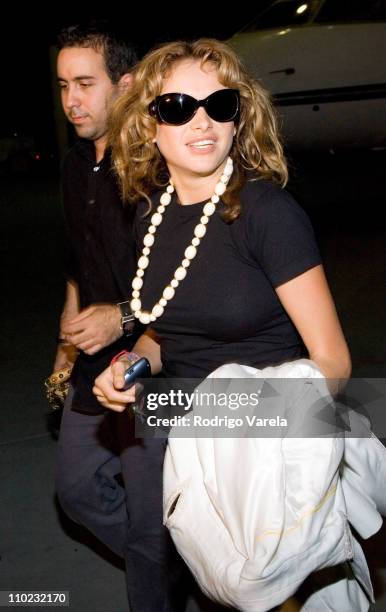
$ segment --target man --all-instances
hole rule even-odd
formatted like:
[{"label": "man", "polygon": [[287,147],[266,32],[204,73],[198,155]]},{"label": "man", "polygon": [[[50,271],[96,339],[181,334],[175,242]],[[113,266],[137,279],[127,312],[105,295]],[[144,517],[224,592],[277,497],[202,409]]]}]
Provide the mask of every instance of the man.
[{"label": "man", "polygon": [[[116,415],[103,409],[92,393],[95,378],[106,368],[112,357],[134,342],[134,335],[129,339],[122,336],[131,313],[127,299],[131,292],[131,281],[136,269],[135,249],[132,234],[133,207],[123,206],[107,146],[107,120],[112,103],[131,83],[131,70],[136,60],[132,47],[98,24],[92,24],[84,28],[77,26],[61,32],[57,69],[64,113],[74,126],[79,139],[66,158],[63,173],[63,196],[71,249],[68,270],[67,293],[60,326],[59,344],[54,369],[72,364],[75,351],[79,351],[74,367],[70,392],[65,405],[60,432],[56,473],[56,489],[61,506],[72,519],[85,526],[112,550],[126,560],[128,595],[132,612],[170,612],[181,609],[174,587],[181,577],[181,570],[168,533],[162,524],[161,492],[153,483],[161,480],[153,475],[162,470],[165,441],[161,439],[135,439],[130,413]],[[117,476],[121,472],[124,486],[120,486]]]},{"label": "man", "polygon": [[61,319],[60,340],[53,370],[70,365],[74,358],[73,347],[81,351],[75,365],[73,376],[74,390],[73,406],[85,412],[98,413],[100,409],[91,391],[95,377],[122,347],[121,310],[117,303],[125,300],[129,294],[131,277],[135,267],[134,245],[131,235],[132,209],[122,205],[109,154],[106,150],[108,112],[115,99],[131,84],[131,72],[137,57],[132,48],[99,24],[91,24],[84,28],[80,26],[69,28],[61,33],[57,69],[64,112],[80,138],[65,160],[63,171],[63,198],[70,239],[71,256],[67,271],[68,278],[65,302]]},{"label": "man", "polygon": [[[142,532],[148,533],[147,525],[142,523],[147,516],[139,502],[138,487],[148,485],[140,470],[150,462],[147,472],[149,479],[155,466],[154,458],[147,459],[146,444],[130,439],[130,424],[123,419],[114,419],[102,409],[92,393],[94,379],[108,364],[113,356],[134,341],[123,336],[127,303],[117,307],[131,294],[131,279],[135,271],[135,253],[132,235],[132,208],[122,204],[107,145],[107,120],[112,103],[131,83],[131,72],[137,57],[131,46],[95,22],[85,27],[75,26],[62,31],[59,40],[60,49],[57,62],[57,71],[63,108],[68,119],[74,126],[79,139],[66,157],[63,172],[63,199],[68,229],[71,255],[67,269],[67,292],[60,325],[59,343],[53,370],[70,365],[75,361],[70,392],[65,405],[60,432],[56,473],[56,489],[61,506],[73,520],[85,526],[116,553],[125,557],[128,573],[128,588],[131,607],[134,612],[156,609],[152,602],[153,590],[148,588],[149,602],[143,596],[143,589],[139,588],[143,575],[151,581],[152,569],[146,544],[137,540],[136,525],[141,525]],[[127,492],[115,478],[121,471]],[[158,451],[158,469],[162,469],[162,453]],[[165,534],[160,534],[160,547],[165,547]],[[130,553],[128,539],[135,541]],[[161,552],[156,550],[157,566]],[[148,503],[152,494],[149,484]],[[130,516],[130,535],[129,530],[128,509]]]}]

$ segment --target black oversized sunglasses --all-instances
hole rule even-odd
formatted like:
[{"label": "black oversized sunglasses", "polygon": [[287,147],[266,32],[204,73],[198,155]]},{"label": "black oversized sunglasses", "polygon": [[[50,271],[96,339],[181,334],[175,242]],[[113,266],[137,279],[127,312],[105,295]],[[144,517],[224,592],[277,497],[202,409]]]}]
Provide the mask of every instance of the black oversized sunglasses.
[{"label": "black oversized sunglasses", "polygon": [[158,96],[149,104],[149,112],[159,123],[163,123],[174,126],[185,124],[193,118],[199,107],[203,107],[210,118],[218,122],[224,122],[235,121],[238,119],[240,107],[240,98],[238,90],[229,88],[216,91],[204,99],[198,100],[188,94],[180,93],[169,93]]}]

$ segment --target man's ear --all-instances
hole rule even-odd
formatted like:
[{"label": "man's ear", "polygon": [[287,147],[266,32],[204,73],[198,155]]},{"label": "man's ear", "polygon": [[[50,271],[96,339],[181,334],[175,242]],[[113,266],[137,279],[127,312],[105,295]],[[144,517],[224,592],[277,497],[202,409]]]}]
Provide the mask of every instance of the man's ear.
[{"label": "man's ear", "polygon": [[133,75],[130,73],[125,73],[120,79],[118,82],[118,85],[120,93],[123,93],[131,87],[133,79]]}]

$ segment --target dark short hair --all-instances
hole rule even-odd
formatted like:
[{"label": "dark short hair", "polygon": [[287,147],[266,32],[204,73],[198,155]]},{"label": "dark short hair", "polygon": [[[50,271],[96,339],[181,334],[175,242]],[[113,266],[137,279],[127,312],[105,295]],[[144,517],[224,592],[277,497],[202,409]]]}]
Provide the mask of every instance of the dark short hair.
[{"label": "dark short hair", "polygon": [[136,49],[132,43],[127,41],[121,32],[111,26],[107,21],[101,20],[94,20],[83,24],[72,25],[61,30],[58,36],[58,45],[59,49],[71,47],[78,47],[91,48],[99,52],[103,55],[107,74],[115,85],[125,73],[131,72],[138,60]]}]

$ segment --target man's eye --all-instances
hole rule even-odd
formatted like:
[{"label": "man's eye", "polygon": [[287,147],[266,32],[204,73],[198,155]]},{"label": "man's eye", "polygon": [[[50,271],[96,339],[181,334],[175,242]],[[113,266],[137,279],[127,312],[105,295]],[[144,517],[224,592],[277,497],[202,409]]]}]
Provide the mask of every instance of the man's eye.
[{"label": "man's eye", "polygon": [[92,85],[92,83],[86,82],[82,83],[82,81],[80,84],[82,88],[84,88],[91,87]]},{"label": "man's eye", "polygon": [[67,88],[67,84],[65,83],[58,83],[59,88],[62,90]]}]

